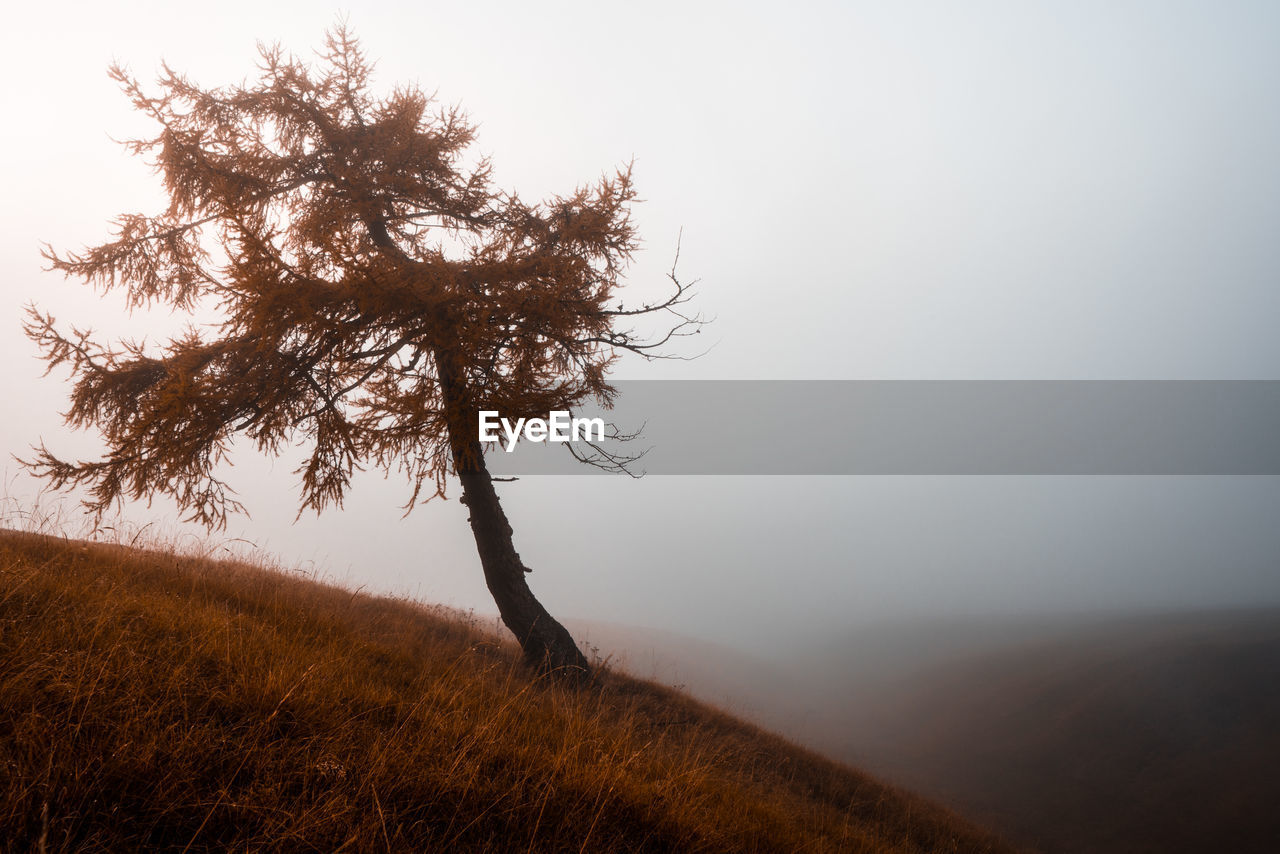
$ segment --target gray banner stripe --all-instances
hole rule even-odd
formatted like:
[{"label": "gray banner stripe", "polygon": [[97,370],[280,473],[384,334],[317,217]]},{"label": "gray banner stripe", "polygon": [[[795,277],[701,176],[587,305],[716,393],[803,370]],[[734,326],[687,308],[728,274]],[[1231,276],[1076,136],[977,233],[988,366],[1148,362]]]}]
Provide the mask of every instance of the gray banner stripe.
[{"label": "gray banner stripe", "polygon": [[[576,417],[602,417],[626,432],[644,427],[639,438],[629,443],[605,442],[604,448],[624,454],[647,453],[631,468],[648,475],[1011,475],[1280,475],[1280,381],[620,381],[618,402],[612,411],[588,407],[572,414]],[[493,473],[502,475],[589,474],[596,470],[575,461],[564,444],[521,442],[511,454],[496,448],[486,456]]]}]

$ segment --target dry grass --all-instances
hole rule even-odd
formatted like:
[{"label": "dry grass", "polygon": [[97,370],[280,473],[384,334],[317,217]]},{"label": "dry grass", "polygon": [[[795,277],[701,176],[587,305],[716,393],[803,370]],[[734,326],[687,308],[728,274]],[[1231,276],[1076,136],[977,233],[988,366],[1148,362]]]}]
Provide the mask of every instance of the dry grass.
[{"label": "dry grass", "polygon": [[403,601],[377,598],[254,566],[15,532],[0,532],[0,851],[842,851],[1004,851],[1002,844],[934,806],[807,752],[663,688],[606,672],[590,690],[572,691],[534,680],[521,669],[513,650],[468,622]]}]

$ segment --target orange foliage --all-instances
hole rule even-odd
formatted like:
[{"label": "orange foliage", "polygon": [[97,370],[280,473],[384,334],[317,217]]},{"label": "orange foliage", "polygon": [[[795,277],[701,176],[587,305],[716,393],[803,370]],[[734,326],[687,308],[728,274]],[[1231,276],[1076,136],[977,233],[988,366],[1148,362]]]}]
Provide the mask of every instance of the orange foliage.
[{"label": "orange foliage", "polygon": [[[522,418],[574,407],[589,397],[610,400],[607,370],[624,349],[652,358],[671,338],[695,332],[701,319],[682,313],[689,289],[672,274],[668,299],[629,312],[613,306],[620,276],[637,245],[628,207],[636,197],[629,166],[571,193],[532,205],[493,186],[489,161],[468,156],[475,128],[458,108],[440,108],[417,87],[402,87],[381,98],[370,92],[370,63],[342,27],[329,36],[317,70],[275,48],[264,49],[258,81],[226,88],[204,89],[165,66],[154,95],[118,67],[111,70],[135,106],[161,125],[158,135],[129,143],[132,152],[151,158],[169,196],[168,207],[156,216],[122,215],[109,242],[74,254],[45,249],[53,268],[104,289],[122,289],[134,306],[164,303],[180,309],[216,302],[224,318],[211,336],[187,333],[151,353],[131,343],[103,347],[81,330],[61,331],[49,315],[31,306],[26,332],[40,344],[51,367],[67,363],[75,379],[68,422],[101,429],[109,449],[100,461],[66,462],[41,446],[31,465],[57,487],[85,485],[99,514],[118,499],[167,493],[206,526],[220,525],[239,506],[214,471],[236,433],[245,435],[267,454],[302,439],[311,451],[301,470],[303,509],[340,503],[355,470],[366,463],[407,474],[414,496],[442,494],[446,476],[470,450],[464,434],[481,407]],[[667,315],[668,333],[650,341],[618,323],[645,314]]]}]

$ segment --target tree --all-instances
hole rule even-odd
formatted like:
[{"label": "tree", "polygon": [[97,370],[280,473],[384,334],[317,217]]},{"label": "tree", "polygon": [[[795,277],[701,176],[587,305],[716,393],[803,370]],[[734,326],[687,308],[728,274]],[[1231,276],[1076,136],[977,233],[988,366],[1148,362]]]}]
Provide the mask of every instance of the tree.
[{"label": "tree", "polygon": [[[151,158],[168,194],[168,206],[157,215],[123,214],[109,242],[75,253],[44,249],[52,268],[103,289],[123,289],[131,306],[218,307],[219,322],[203,334],[195,328],[157,347],[128,341],[103,346],[86,330],[61,331],[53,317],[31,305],[25,331],[39,344],[50,367],[69,365],[73,380],[68,424],[99,429],[108,449],[99,460],[64,461],[41,444],[28,464],[56,488],[85,487],[87,507],[98,515],[120,501],[165,494],[209,529],[225,526],[228,513],[245,510],[216,471],[238,434],[273,456],[302,444],[300,512],[341,504],[355,471],[371,466],[405,475],[411,488],[406,513],[425,497],[443,496],[449,476],[458,477],[488,588],[530,663],[543,670],[588,674],[588,664],[569,634],[533,596],[478,440],[477,415],[485,409],[520,418],[573,409],[588,399],[613,400],[605,374],[623,351],[660,358],[660,347],[702,323],[682,309],[692,293],[672,270],[667,298],[631,311],[614,304],[621,274],[637,245],[628,205],[635,199],[630,166],[566,196],[531,205],[492,186],[489,160],[468,155],[475,128],[458,108],[442,108],[414,85],[377,97],[370,90],[371,67],[355,40],[341,27],[328,34],[317,70],[274,47],[262,47],[259,79],[236,87],[204,89],[164,65],[153,95],[118,65],[110,70],[132,102],[161,126],[157,136],[127,142],[130,152]],[[624,325],[645,314],[668,318],[660,335],[649,338]]]}]

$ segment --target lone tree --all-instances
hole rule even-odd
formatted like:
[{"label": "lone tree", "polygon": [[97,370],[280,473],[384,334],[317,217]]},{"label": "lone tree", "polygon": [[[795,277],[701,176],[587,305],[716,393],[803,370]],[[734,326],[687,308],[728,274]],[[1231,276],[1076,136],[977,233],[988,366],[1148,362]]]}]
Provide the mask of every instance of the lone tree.
[{"label": "lone tree", "polygon": [[[110,241],[77,253],[44,249],[52,268],[106,290],[122,288],[132,307],[163,303],[185,311],[216,303],[220,320],[203,334],[194,329],[155,348],[131,341],[102,346],[84,329],[60,330],[53,317],[31,306],[26,328],[52,368],[68,364],[74,381],[67,423],[100,429],[108,449],[101,460],[64,461],[41,444],[28,464],[56,489],[80,486],[88,490],[87,507],[99,515],[118,501],[165,494],[209,529],[225,526],[228,513],[244,510],[216,471],[238,433],[272,456],[301,444],[309,453],[301,466],[301,511],[341,503],[355,471],[370,465],[408,477],[408,510],[425,497],[443,496],[449,476],[458,477],[488,588],[531,665],[586,676],[589,665],[567,631],[534,598],[478,441],[478,410],[487,409],[515,418],[573,409],[587,399],[612,400],[605,373],[623,351],[658,358],[662,344],[695,331],[701,320],[682,311],[691,291],[671,272],[669,296],[655,304],[627,311],[615,300],[621,273],[637,244],[628,209],[635,196],[629,166],[594,184],[534,205],[493,187],[488,159],[467,155],[476,129],[458,109],[441,107],[414,85],[380,98],[370,91],[370,63],[344,27],[328,34],[317,70],[275,48],[261,48],[260,76],[255,84],[207,90],[165,66],[152,95],[118,65],[110,71],[134,104],[161,126],[158,135],[126,143],[132,153],[150,157],[167,190],[169,206],[157,215],[123,214]],[[666,316],[660,334],[649,338],[624,325],[643,315]]]}]

